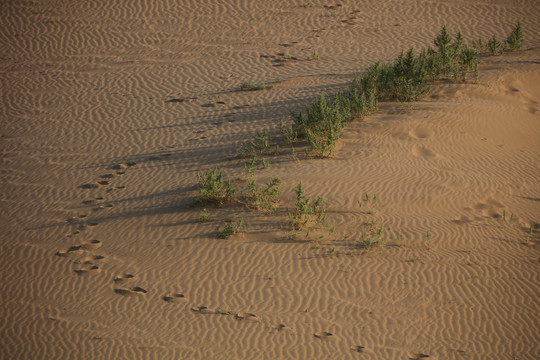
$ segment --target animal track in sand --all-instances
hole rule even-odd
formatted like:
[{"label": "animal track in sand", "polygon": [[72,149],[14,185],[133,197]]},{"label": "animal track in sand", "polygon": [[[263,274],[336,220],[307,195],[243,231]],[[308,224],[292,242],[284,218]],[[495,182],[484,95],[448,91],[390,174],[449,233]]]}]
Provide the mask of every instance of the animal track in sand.
[{"label": "animal track in sand", "polygon": [[79,275],[84,275],[95,274],[101,271],[101,270],[99,267],[99,266],[92,264],[83,264],[79,269],[73,270]]},{"label": "animal track in sand", "polygon": [[83,250],[80,246],[76,245],[74,246],[70,246],[69,248],[63,249],[54,254],[61,257],[73,256],[76,256],[82,254]]},{"label": "animal track in sand", "polygon": [[105,210],[109,210],[113,208],[113,205],[111,204],[108,204],[104,205],[100,205],[100,206],[93,209],[93,211]]},{"label": "animal track in sand", "polygon": [[147,293],[147,290],[144,289],[140,287],[136,286],[137,287],[122,288],[118,288],[114,289],[115,293],[116,293],[123,296],[136,296],[143,295]]},{"label": "animal track in sand", "polygon": [[170,293],[164,296],[163,295],[163,300],[167,302],[174,303],[183,303],[187,302],[187,298],[183,295],[185,294],[177,293]]},{"label": "animal track in sand", "polygon": [[320,331],[322,332],[315,332],[314,335],[316,338],[323,339],[329,339],[333,337],[334,335],[332,333],[328,332]]},{"label": "animal track in sand", "polygon": [[361,353],[371,353],[372,351],[363,346],[355,345],[354,345],[349,348],[352,350]]},{"label": "animal track in sand", "polygon": [[122,186],[118,186],[107,189],[107,192],[111,192],[113,191],[125,189],[125,186],[121,185]]},{"label": "animal track in sand", "polygon": [[432,132],[430,129],[420,126],[416,127],[416,128],[409,131],[409,135],[414,138],[419,139],[425,139],[430,137],[431,135],[432,137]]},{"label": "animal track in sand", "polygon": [[433,159],[438,155],[426,147],[422,146],[415,146],[412,151],[415,156],[422,157],[428,160],[432,160]]},{"label": "animal track in sand", "polygon": [[198,99],[198,97],[189,97],[185,98],[174,98],[166,100],[165,99],[165,103],[179,103],[188,102],[192,102]]},{"label": "animal track in sand", "polygon": [[87,215],[85,214],[80,214],[65,220],[69,223],[75,223],[79,222],[83,219],[87,217]]},{"label": "animal track in sand", "polygon": [[97,183],[86,183],[88,184],[83,184],[79,186],[79,188],[84,189],[94,189],[99,188],[100,185]]},{"label": "animal track in sand", "polygon": [[95,262],[100,261],[104,259],[104,256],[98,255],[90,255],[85,257],[78,263],[87,264],[92,264]]},{"label": "animal track in sand", "polygon": [[277,325],[273,325],[273,329],[274,328],[281,332],[281,331],[286,332],[293,332],[293,329],[290,327],[286,325],[282,324],[275,324]]},{"label": "animal track in sand", "polygon": [[99,248],[102,246],[102,242],[99,240],[94,240],[88,240],[81,243],[77,245],[76,246],[83,250],[94,250]]},{"label": "animal track in sand", "polygon": [[203,306],[195,306],[191,308],[191,311],[196,312],[202,314],[216,314],[216,311],[208,308],[209,307]]},{"label": "animal track in sand", "polygon": [[415,360],[424,358],[428,358],[431,356],[426,354],[420,353],[408,353],[408,358],[411,360]]},{"label": "animal track in sand", "polygon": [[91,204],[97,204],[103,201],[105,199],[102,197],[98,197],[94,198],[82,201],[82,203],[86,205]]},{"label": "animal track in sand", "polygon": [[255,314],[251,313],[239,313],[235,315],[235,319],[239,320],[258,321],[260,320]]},{"label": "animal track in sand", "polygon": [[130,167],[134,167],[136,164],[136,162],[125,162],[127,163],[115,164],[111,165],[109,168],[109,169],[114,170],[123,170]]},{"label": "animal track in sand", "polygon": [[133,274],[125,273],[123,274],[118,275],[112,280],[117,283],[121,283],[131,281],[135,279],[135,277]]},{"label": "animal track in sand", "polygon": [[105,180],[101,180],[96,182],[79,185],[79,188],[82,189],[96,189],[102,186],[105,186],[109,184],[109,181]]}]

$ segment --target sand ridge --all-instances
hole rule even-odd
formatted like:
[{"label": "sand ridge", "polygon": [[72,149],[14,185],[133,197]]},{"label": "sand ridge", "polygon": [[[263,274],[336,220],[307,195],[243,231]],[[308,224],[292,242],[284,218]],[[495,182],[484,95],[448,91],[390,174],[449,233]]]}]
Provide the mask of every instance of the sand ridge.
[{"label": "sand ridge", "polygon": [[[376,1],[358,2],[200,1],[118,1],[80,2],[35,0],[3,3],[0,73],[2,104],[0,128],[1,173],[0,242],[1,265],[0,358],[81,358],[291,359],[306,358],[439,359],[540,358],[538,305],[539,167],[539,41],[540,7],[535,1]],[[443,23],[453,32],[462,31],[467,41],[475,37],[504,36],[517,20],[522,21],[526,42],[524,51],[481,59],[479,82],[434,84],[429,95],[414,104],[382,103],[376,114],[348,126],[334,159],[292,159],[290,147],[283,146],[278,156],[265,156],[271,167],[256,169],[259,185],[278,175],[282,180],[283,197],[275,215],[260,214],[239,201],[222,208],[208,207],[210,222],[197,221],[203,207],[191,206],[197,195],[197,172],[218,166],[238,189],[245,188],[244,160],[235,158],[239,146],[261,131],[275,133],[278,121],[301,109],[321,93],[333,94],[375,61],[393,59],[402,49],[427,47]],[[290,240],[289,212],[298,182],[302,180],[309,196],[323,196],[334,234],[318,241]],[[361,238],[383,225],[388,245],[365,253]],[[244,218],[247,230],[226,240],[216,238],[228,218]],[[240,91],[243,80],[263,85],[264,91]],[[378,200],[359,205],[366,193]]]}]

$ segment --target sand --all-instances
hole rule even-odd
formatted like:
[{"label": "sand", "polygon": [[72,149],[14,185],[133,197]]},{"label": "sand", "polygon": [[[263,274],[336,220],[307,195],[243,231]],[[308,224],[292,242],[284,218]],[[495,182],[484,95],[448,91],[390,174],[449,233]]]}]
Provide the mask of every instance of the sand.
[{"label": "sand", "polygon": [[[0,227],[0,359],[360,359],[540,359],[539,271],[540,267],[540,37],[540,6],[537,1],[343,1],[334,4],[318,1],[61,1],[2,1],[1,16]],[[378,59],[391,60],[403,49],[427,47],[444,23],[453,32],[462,31],[467,41],[496,34],[502,39],[519,19],[524,27],[524,50],[481,59],[478,82],[433,84],[430,94],[413,104],[383,103],[373,115],[349,125],[333,159],[307,159],[300,144],[296,161],[289,146],[283,145],[278,156],[265,156],[271,167],[256,170],[259,185],[276,176],[281,177],[283,194],[275,215],[257,212],[242,201],[246,185],[242,159],[236,157],[237,149],[260,131],[274,133],[281,118],[288,122],[290,111],[300,111],[322,92],[331,96]],[[288,211],[293,208],[294,189],[301,180],[309,197],[322,196],[335,233],[304,240],[305,232],[291,241]],[[192,205],[197,196],[197,173],[217,166],[238,190],[233,203],[220,208],[208,206],[210,222],[197,221],[202,208]],[[372,223],[385,228],[386,244],[366,252],[360,240]],[[230,217],[245,219],[245,231],[222,240],[216,237]],[[263,91],[238,91],[244,80],[269,86]],[[357,205],[366,194],[378,196],[375,204]]]}]

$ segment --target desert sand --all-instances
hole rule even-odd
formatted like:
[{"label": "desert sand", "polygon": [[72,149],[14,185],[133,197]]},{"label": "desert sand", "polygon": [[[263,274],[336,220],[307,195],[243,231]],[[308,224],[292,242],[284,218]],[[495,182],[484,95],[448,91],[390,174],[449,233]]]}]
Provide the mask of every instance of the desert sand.
[{"label": "desert sand", "polygon": [[[0,359],[418,359],[539,359],[540,353],[540,5],[536,0],[448,1],[409,0],[351,1],[225,1],[121,0],[107,1],[30,0],[1,2],[0,219]],[[278,155],[263,156],[271,166],[257,169],[256,178],[261,185],[273,176],[282,178],[282,200],[274,215],[255,211],[242,200],[246,185],[243,159],[237,159],[237,149],[259,132],[276,133],[280,119],[290,122],[290,111],[300,111],[321,93],[333,95],[377,60],[390,61],[403,49],[428,47],[443,24],[454,34],[461,30],[467,42],[494,34],[502,40],[519,19],[525,38],[522,51],[481,58],[478,81],[433,83],[430,93],[415,103],[381,102],[376,113],[348,125],[333,159],[306,158],[300,143],[295,160],[288,145],[281,145]],[[301,180],[309,197],[323,196],[328,220],[336,232],[305,240],[303,232],[293,241],[288,213],[294,204],[294,189]],[[238,190],[232,203],[219,207],[207,206],[210,222],[198,222],[203,206],[191,206],[198,195],[197,173],[217,166]],[[367,251],[359,240],[371,223],[385,228],[386,244]],[[222,240],[217,236],[230,217],[245,220],[245,231]],[[245,80],[272,86],[260,91],[238,91]],[[365,194],[378,196],[376,203],[358,206]]]}]

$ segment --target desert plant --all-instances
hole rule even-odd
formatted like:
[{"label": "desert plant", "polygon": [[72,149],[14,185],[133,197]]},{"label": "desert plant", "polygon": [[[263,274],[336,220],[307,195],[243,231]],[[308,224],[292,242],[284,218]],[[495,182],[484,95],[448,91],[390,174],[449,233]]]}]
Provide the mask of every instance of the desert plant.
[{"label": "desert plant", "polygon": [[201,171],[197,176],[199,183],[199,191],[200,195],[198,202],[202,204],[211,203],[218,204],[216,205],[221,206],[226,202],[230,201],[235,191],[232,187],[230,179],[226,182],[223,181],[222,173],[216,169],[209,169],[205,172]]},{"label": "desert plant", "polygon": [[240,232],[244,229],[244,222],[243,218],[239,218],[236,223],[232,223],[226,224],[224,228],[222,230],[218,235],[219,238],[225,239],[231,236]]},{"label": "desert plant", "polygon": [[315,49],[312,54],[308,57],[308,60],[311,61],[318,60],[319,58],[319,56],[317,50]]},{"label": "desert plant", "polygon": [[518,50],[522,48],[523,37],[521,25],[519,21],[518,21],[516,25],[513,29],[509,34],[505,42],[507,47],[512,51]]},{"label": "desert plant", "polygon": [[293,122],[292,127],[292,132],[300,136],[306,137],[309,144],[316,156],[327,157],[332,156],[337,142],[342,135],[342,130],[345,125],[351,118],[351,112],[349,100],[342,92],[338,92],[338,94],[329,102],[322,93],[309,107],[306,107],[306,114],[300,113],[291,113]]},{"label": "desert plant", "polygon": [[496,38],[494,34],[492,37],[492,38],[488,40],[487,46],[489,50],[492,55],[497,55],[501,53],[501,49],[502,45]]},{"label": "desert plant", "polygon": [[251,160],[250,160],[244,164],[244,168],[246,172],[246,177],[249,181],[249,179],[253,179],[255,174],[255,167],[258,160],[257,156],[255,155],[254,155]]},{"label": "desert plant", "polygon": [[257,84],[247,80],[244,80],[241,84],[240,86],[240,90],[243,91],[249,91],[262,90],[266,88],[266,86],[261,84]]},{"label": "desert plant", "polygon": [[273,177],[267,184],[263,189],[259,190],[257,188],[255,180],[250,181],[248,185],[248,191],[250,195],[250,199],[252,204],[257,210],[271,213],[275,211],[279,204],[281,192],[280,187],[281,183],[281,179],[277,177]]},{"label": "desert plant", "polygon": [[367,234],[365,233],[362,234],[362,238],[364,247],[369,250],[378,247],[385,245],[387,238],[385,232],[384,224],[382,225],[374,231],[374,221],[370,225],[371,229]]},{"label": "desert plant", "polygon": [[262,153],[267,150],[270,144],[271,139],[272,141],[272,136],[265,131],[261,133],[257,132],[255,136],[253,138],[250,144],[252,149],[253,150],[257,152]]},{"label": "desert plant", "polygon": [[308,226],[309,225],[313,225],[324,226],[325,218],[325,211],[323,205],[323,198],[319,196],[313,201],[305,196],[305,190],[302,182],[294,189],[296,195],[296,199],[294,205],[294,210],[290,215],[292,222],[293,230],[299,230]]},{"label": "desert plant", "polygon": [[210,221],[209,213],[207,209],[205,208],[199,213],[198,218],[198,222],[206,222]]}]

